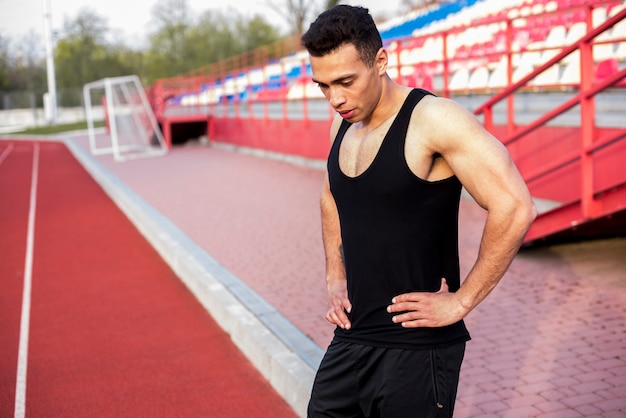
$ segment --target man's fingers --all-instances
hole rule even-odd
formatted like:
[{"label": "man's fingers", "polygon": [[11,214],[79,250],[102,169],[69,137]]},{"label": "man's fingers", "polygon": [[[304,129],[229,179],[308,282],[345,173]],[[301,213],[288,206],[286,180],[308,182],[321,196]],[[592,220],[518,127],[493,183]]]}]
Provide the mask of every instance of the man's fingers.
[{"label": "man's fingers", "polygon": [[396,315],[392,317],[392,321],[395,323],[404,323],[410,321],[415,321],[427,319],[424,317],[426,316],[421,313],[417,311],[410,311],[412,312],[407,312],[402,314]]},{"label": "man's fingers", "polygon": [[419,302],[426,299],[431,295],[438,293],[445,293],[449,292],[449,287],[445,278],[441,279],[440,289],[436,292],[413,292],[401,294],[396,296],[392,299],[392,303],[411,302]]},{"label": "man's fingers", "polygon": [[346,307],[344,312],[344,309],[342,305],[341,307],[331,308],[326,315],[326,319],[331,323],[340,327],[344,329],[350,329],[351,324],[345,312],[350,312],[351,306],[349,311]]},{"label": "man's fingers", "polygon": [[392,303],[394,304],[398,304],[408,302],[419,302],[424,294],[422,293],[416,292],[412,292],[414,293],[406,293],[396,296],[392,299]]},{"label": "man's fingers", "polygon": [[334,314],[327,314],[326,319],[332,324],[340,327],[343,329],[349,330],[351,328],[351,324],[349,320],[345,319],[338,318],[340,317]]},{"label": "man's fingers", "polygon": [[407,328],[429,327],[433,327],[437,326],[433,324],[431,320],[425,319],[418,319],[416,320],[403,322],[401,323],[402,327]]},{"label": "man's fingers", "polygon": [[389,313],[397,312],[412,311],[417,311],[424,308],[426,306],[425,299],[427,298],[417,296],[409,301],[403,301],[404,298],[410,294],[406,294],[395,298],[391,301],[394,302],[386,308]]},{"label": "man's fingers", "polygon": [[343,304],[345,308],[346,312],[351,313],[352,307],[352,306],[349,300],[345,299],[343,302]]}]

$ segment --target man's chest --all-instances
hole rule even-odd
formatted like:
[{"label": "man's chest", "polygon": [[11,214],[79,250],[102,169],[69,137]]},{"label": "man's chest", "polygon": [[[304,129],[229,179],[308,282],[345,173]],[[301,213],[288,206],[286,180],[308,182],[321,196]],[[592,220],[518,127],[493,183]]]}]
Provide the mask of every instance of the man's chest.
[{"label": "man's chest", "polygon": [[339,165],[342,172],[349,177],[357,177],[366,171],[371,165],[378,154],[386,134],[385,132],[377,133],[374,132],[366,135],[351,134],[348,130],[342,141],[339,151]]},{"label": "man's chest", "polygon": [[390,153],[397,164],[406,164],[411,171],[418,177],[427,179],[433,167],[433,155],[424,148],[419,136],[415,134],[402,137],[387,135],[387,131],[372,132],[366,135],[358,135],[358,132],[352,133],[348,130],[342,141],[339,150],[339,167],[344,174],[350,177],[357,177],[367,171],[381,152]]}]

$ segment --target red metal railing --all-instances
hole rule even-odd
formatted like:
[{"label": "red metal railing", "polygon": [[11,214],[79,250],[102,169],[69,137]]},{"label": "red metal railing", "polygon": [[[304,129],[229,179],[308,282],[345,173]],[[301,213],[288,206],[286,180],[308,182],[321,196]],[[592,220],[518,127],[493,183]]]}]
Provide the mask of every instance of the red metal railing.
[{"label": "red metal railing", "polygon": [[[594,83],[594,72],[593,45],[596,38],[626,18],[626,9],[611,17],[594,29],[589,30],[580,40],[573,44],[565,47],[553,57],[517,82],[512,82],[509,74],[510,86],[494,96],[474,111],[478,115],[484,114],[484,125],[489,131],[494,131],[493,113],[494,106],[507,98],[507,136],[501,141],[508,147],[527,138],[541,127],[576,106],[580,105],[580,143],[578,149],[567,150],[566,154],[544,165],[522,173],[527,183],[532,183],[576,163],[580,163],[580,192],[577,198],[563,202],[551,210],[556,211],[571,205],[579,205],[579,214],[573,219],[566,220],[571,224],[560,225],[557,229],[577,225],[626,208],[626,200],[615,207],[607,208],[600,204],[598,196],[606,191],[598,188],[593,179],[598,171],[596,164],[595,153],[624,141],[626,137],[626,129],[620,129],[600,137],[596,134],[595,115],[595,96],[611,87],[623,82],[626,75],[626,69],[619,70],[602,81]],[[576,51],[580,51],[581,80],[578,94],[523,127],[515,127],[512,97],[515,93],[528,86],[528,82]],[[543,222],[539,218],[527,236],[528,241],[556,232],[554,222]],[[613,190],[626,184],[626,174],[621,165],[610,167],[603,167],[604,171],[611,170],[615,172],[615,184],[610,184]],[[587,28],[593,28],[592,19],[593,4],[585,7]],[[626,149],[618,150],[626,157]]]},{"label": "red metal railing", "polygon": [[[167,107],[178,106],[168,103],[168,99],[188,93],[200,93],[203,87],[219,80],[224,80],[235,75],[243,73],[249,73],[252,69],[266,65],[270,61],[279,59],[294,53],[300,49],[300,36],[292,36],[267,46],[261,47],[215,63],[169,78],[160,79],[154,82],[150,89],[150,95],[157,117],[163,116]],[[206,108],[201,102],[186,106],[181,112],[192,113],[205,112]]]}]

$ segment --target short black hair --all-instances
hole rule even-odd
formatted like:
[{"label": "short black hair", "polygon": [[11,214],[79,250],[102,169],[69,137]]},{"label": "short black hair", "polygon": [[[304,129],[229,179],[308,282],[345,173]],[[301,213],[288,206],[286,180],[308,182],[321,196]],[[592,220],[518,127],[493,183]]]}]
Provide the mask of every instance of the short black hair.
[{"label": "short black hair", "polygon": [[357,6],[339,5],[321,13],[318,17],[310,26],[308,30],[301,38],[302,45],[306,48],[311,56],[320,57],[330,53],[345,44],[353,44],[358,52],[361,59],[368,67],[372,67],[377,53],[382,46],[382,39],[374,21],[367,8]]}]

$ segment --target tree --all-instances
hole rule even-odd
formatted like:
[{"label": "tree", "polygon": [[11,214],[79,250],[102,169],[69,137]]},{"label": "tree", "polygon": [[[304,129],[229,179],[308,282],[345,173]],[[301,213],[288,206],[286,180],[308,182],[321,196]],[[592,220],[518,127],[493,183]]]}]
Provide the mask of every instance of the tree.
[{"label": "tree", "polygon": [[0,92],[4,93],[0,101],[0,108],[5,106],[21,108],[29,108],[41,103],[42,94],[45,90],[46,83],[45,78],[45,63],[38,49],[39,36],[33,30],[26,35],[14,42],[0,35]]},{"label": "tree", "polygon": [[190,31],[189,35],[190,43],[193,49],[193,54],[196,59],[195,64],[187,69],[193,69],[231,57],[242,52],[240,37],[244,34],[238,33],[236,26],[241,25],[242,17],[232,11],[225,12],[216,12],[209,10],[201,15],[197,25]]},{"label": "tree", "polygon": [[166,57],[171,60],[171,64],[174,68],[185,59],[185,52],[187,47],[186,36],[188,30],[192,23],[189,17],[189,6],[186,0],[159,0],[152,8],[152,23],[155,29],[150,38],[150,42],[153,47],[157,49],[158,53]]},{"label": "tree", "polygon": [[277,29],[269,24],[261,17],[258,15],[249,20],[241,19],[236,22],[235,29],[235,33],[238,34],[238,40],[240,52],[249,51],[258,47],[276,42],[280,37]]},{"label": "tree", "polygon": [[341,2],[341,0],[326,0],[326,4],[324,10],[327,10],[332,8],[340,4]]},{"label": "tree", "polygon": [[[65,22],[63,33],[55,48],[55,61],[57,85],[60,89],[73,89],[80,88],[86,83],[109,77],[123,76],[135,73],[134,69],[125,60],[130,52],[124,46],[112,46],[105,41],[108,30],[106,20],[89,9],[85,8],[79,11],[76,18]],[[76,105],[79,96],[75,96],[72,103],[65,103],[69,105]]]},{"label": "tree", "polygon": [[[188,22],[183,25],[179,22],[185,29],[182,37],[175,40],[171,29],[172,22],[158,26],[157,30],[150,36],[150,48],[146,60],[148,79],[151,82],[159,78],[170,77],[202,67],[276,41],[280,38],[278,30],[259,16],[255,16],[251,19],[246,19],[232,8],[224,12],[220,11],[208,10],[201,15],[196,23]],[[176,53],[171,52],[171,48],[176,43],[178,47]]]},{"label": "tree", "polygon": [[0,34],[0,91],[4,90],[8,90],[10,86],[9,75],[9,43],[7,39]]},{"label": "tree", "polygon": [[93,44],[103,44],[105,41],[105,37],[109,30],[106,18],[104,18],[88,7],[86,7],[79,10],[76,17],[72,20],[68,20],[66,19],[64,23],[63,34],[66,38],[73,39],[80,39]]},{"label": "tree", "polygon": [[277,7],[275,2],[266,1],[267,7],[271,7],[285,19],[289,26],[291,34],[301,34],[305,32],[309,23],[320,13],[333,7],[341,3],[341,0],[326,0],[320,5],[316,4],[320,2],[308,0],[283,0]]},{"label": "tree", "polygon": [[[152,30],[149,36],[149,45],[148,49],[134,50],[126,46],[118,39],[114,44],[106,19],[88,8],[80,9],[74,17],[66,20],[56,42],[54,54],[58,90],[81,89],[84,84],[104,78],[135,74],[147,85],[159,78],[175,76],[280,40],[279,30],[259,16],[255,16],[250,19],[241,15],[234,9],[224,12],[208,10],[197,19],[193,18],[186,0],[159,0],[152,10]],[[5,38],[0,35],[0,91],[21,90],[35,91],[38,98],[46,88],[45,56],[39,54],[42,48],[40,36],[34,34],[26,39],[16,48]]]},{"label": "tree", "polygon": [[18,43],[19,56],[15,63],[15,65],[20,74],[20,79],[19,88],[26,90],[34,94],[47,90],[47,83],[45,67],[45,59],[38,47],[41,41],[41,36],[32,29]]}]

